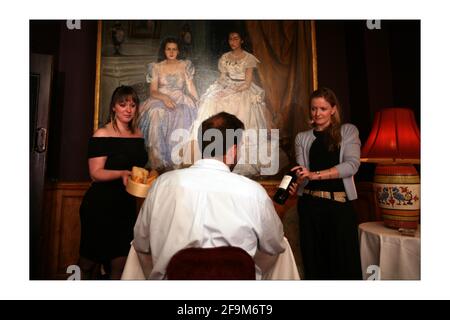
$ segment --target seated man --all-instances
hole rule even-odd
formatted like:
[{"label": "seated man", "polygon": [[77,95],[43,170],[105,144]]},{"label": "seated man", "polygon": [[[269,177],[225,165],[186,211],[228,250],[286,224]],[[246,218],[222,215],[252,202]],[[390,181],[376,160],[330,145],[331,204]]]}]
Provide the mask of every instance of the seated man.
[{"label": "seated man", "polygon": [[[167,172],[159,177],[154,183],[142,207],[134,229],[134,246],[136,251],[152,254],[153,266],[149,279],[164,279],[167,266],[172,256],[178,251],[187,247],[205,247],[234,246],[242,248],[254,257],[257,249],[271,255],[277,255],[285,250],[283,242],[283,226],[265,189],[255,181],[231,172],[237,161],[237,154],[244,127],[243,123],[233,115],[223,112],[204,120],[199,131],[199,144],[202,151],[202,159],[197,161],[189,168]],[[261,271],[256,266],[256,278],[261,279]]]}]

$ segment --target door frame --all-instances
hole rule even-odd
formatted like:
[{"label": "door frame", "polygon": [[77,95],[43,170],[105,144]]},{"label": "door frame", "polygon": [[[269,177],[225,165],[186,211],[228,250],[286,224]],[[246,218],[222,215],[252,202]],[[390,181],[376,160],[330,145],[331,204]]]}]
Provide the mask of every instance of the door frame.
[{"label": "door frame", "polygon": [[[33,108],[36,108],[34,115],[35,124],[29,125],[32,130],[30,145],[30,209],[29,213],[30,255],[30,279],[38,279],[41,273],[40,266],[40,256],[43,236],[42,231],[42,221],[44,190],[47,161],[47,153],[49,129],[49,119],[52,81],[53,75],[53,56],[49,55],[35,54],[30,54],[30,121],[32,121],[31,113]],[[31,78],[33,74],[38,75],[39,79],[38,83],[36,105],[32,106],[31,93]]]}]

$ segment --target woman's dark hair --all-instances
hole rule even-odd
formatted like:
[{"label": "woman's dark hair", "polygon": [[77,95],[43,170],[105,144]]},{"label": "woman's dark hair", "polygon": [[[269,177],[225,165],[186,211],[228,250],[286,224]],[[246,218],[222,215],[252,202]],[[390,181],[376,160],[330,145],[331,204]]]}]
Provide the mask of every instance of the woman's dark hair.
[{"label": "woman's dark hair", "polygon": [[117,103],[121,103],[127,100],[130,96],[132,100],[136,105],[136,110],[135,115],[131,122],[128,125],[131,132],[134,133],[137,127],[137,120],[139,112],[139,98],[135,90],[131,86],[127,86],[123,85],[116,88],[113,92],[110,104],[109,113],[111,123],[114,129],[119,131],[116,120],[115,114],[114,107]]},{"label": "woman's dark hair", "polygon": [[[326,130],[328,138],[330,151],[336,150],[340,145],[342,139],[341,132],[341,120],[340,116],[341,110],[340,104],[334,92],[330,89],[326,87],[321,87],[313,92],[310,96],[309,103],[311,107],[312,100],[316,98],[322,98],[326,100],[332,107],[336,107],[336,111],[331,117],[331,121],[330,126]],[[311,120],[312,120],[310,111],[309,115]]]},{"label": "woman's dark hair", "polygon": [[233,33],[237,33],[243,42],[241,45],[241,48],[246,51],[250,53],[252,53],[252,48],[247,32],[243,30],[237,29],[231,29],[227,34],[226,42],[226,46],[227,50],[224,51],[229,51],[229,47],[230,49],[228,42],[229,36]]},{"label": "woman's dark hair", "polygon": [[168,43],[175,43],[177,46],[179,53],[178,51],[177,59],[180,60],[184,59],[184,53],[182,52],[182,48],[181,43],[179,39],[175,37],[166,37],[161,43],[158,54],[158,62],[165,60],[166,60],[165,52],[165,48]]}]

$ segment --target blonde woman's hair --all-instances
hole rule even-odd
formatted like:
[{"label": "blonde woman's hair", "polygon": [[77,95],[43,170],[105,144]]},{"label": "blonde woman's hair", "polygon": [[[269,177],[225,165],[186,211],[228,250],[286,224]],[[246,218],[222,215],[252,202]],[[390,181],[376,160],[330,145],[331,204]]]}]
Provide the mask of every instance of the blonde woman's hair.
[{"label": "blonde woman's hair", "polygon": [[[310,96],[309,102],[311,107],[312,99],[318,98],[322,98],[326,100],[332,107],[336,107],[336,111],[331,117],[331,123],[329,127],[325,131],[327,135],[328,141],[329,146],[328,147],[329,151],[333,151],[338,149],[340,145],[342,140],[341,129],[341,119],[340,115],[341,109],[339,102],[334,92],[330,89],[326,87],[321,87],[313,92]],[[312,120],[310,111],[309,115],[311,120]],[[313,127],[315,122],[312,122]]]}]

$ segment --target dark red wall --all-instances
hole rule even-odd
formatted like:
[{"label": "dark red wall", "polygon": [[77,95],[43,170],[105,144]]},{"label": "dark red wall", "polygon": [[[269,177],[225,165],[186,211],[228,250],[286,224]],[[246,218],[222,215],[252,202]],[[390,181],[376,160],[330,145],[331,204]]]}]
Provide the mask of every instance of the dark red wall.
[{"label": "dark red wall", "polygon": [[353,123],[358,126],[363,143],[369,133],[375,112],[384,107],[409,107],[415,112],[416,120],[420,125],[420,20],[409,20],[395,21],[381,20],[381,29],[367,29],[366,21],[354,20],[352,21],[316,21],[316,29],[318,64],[318,76],[319,86],[327,86],[334,89],[343,107],[345,120]]}]

